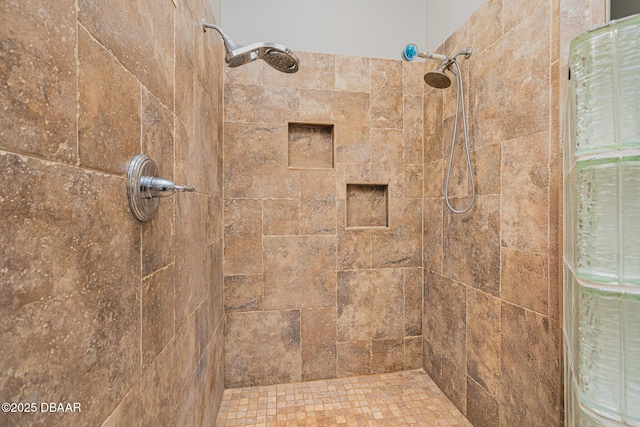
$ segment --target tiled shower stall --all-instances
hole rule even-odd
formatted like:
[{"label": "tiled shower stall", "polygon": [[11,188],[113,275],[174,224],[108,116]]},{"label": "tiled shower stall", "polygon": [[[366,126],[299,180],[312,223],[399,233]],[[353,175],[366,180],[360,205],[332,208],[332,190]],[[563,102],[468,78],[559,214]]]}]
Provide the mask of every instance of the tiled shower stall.
[{"label": "tiled shower stall", "polygon": [[[455,105],[455,88],[439,91],[426,86],[421,76],[435,64],[302,52],[298,74],[281,75],[260,61],[224,71],[223,48],[217,35],[202,32],[201,20],[215,21],[209,1],[6,0],[1,6],[0,49],[0,237],[0,269],[3,297],[0,301],[0,398],[16,401],[82,401],[82,414],[0,414],[0,425],[213,425],[225,388],[327,379],[422,368],[475,426],[557,426],[562,424],[560,240],[560,115],[569,39],[604,19],[604,0],[487,1],[437,50],[443,54],[473,46],[472,58],[461,61],[478,198],[471,213],[451,215],[442,199]],[[158,215],[150,223],[137,223],[128,210],[125,183],[127,163],[139,151],[153,156],[163,177],[196,187],[196,194],[180,194],[162,201]],[[471,192],[459,144],[450,189],[455,205],[465,204]]]}]

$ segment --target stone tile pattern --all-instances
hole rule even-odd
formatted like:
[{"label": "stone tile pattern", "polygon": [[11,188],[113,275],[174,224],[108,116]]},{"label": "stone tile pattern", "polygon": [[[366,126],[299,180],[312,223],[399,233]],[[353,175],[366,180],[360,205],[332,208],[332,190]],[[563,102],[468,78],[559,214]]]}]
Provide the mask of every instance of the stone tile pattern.
[{"label": "stone tile pattern", "polygon": [[[274,72],[265,64],[256,63],[225,71],[224,180],[224,301],[227,324],[225,335],[225,386],[240,387],[324,379],[419,368],[421,364],[422,320],[422,82],[422,63],[296,52],[301,62],[300,71],[292,76]],[[386,193],[372,201],[353,201],[352,208],[369,210],[350,214],[362,228],[349,228],[345,209],[348,183],[387,185]],[[331,125],[335,152],[334,166],[318,171],[319,165],[329,165],[331,149],[312,146],[330,139],[303,131],[308,124]],[[300,137],[286,144],[293,131]],[[293,129],[288,123],[307,124]],[[292,159],[296,169],[287,167]]]},{"label": "stone tile pattern", "polygon": [[408,371],[310,382],[226,389],[216,422],[215,427],[240,426],[254,427],[285,426],[414,426],[436,427],[445,426],[472,426],[447,398],[428,375],[422,369]]},{"label": "stone tile pattern", "polygon": [[[0,103],[2,110],[0,137],[0,236],[0,267],[3,296],[0,306],[0,368],[3,373],[0,390],[4,402],[80,402],[81,414],[0,414],[0,425],[88,426],[157,425],[213,425],[223,393],[222,187],[222,151],[223,49],[217,34],[204,35],[199,24],[203,17],[214,20],[210,2],[198,0],[154,1],[92,1],[54,0],[43,3],[12,0],[2,3],[3,26],[0,54]],[[139,223],[129,211],[125,187],[127,161],[139,151],[150,155],[157,163],[161,176],[195,187],[198,192],[162,200],[158,215],[147,223]]]},{"label": "stone tile pattern", "polygon": [[[468,214],[452,215],[443,201],[443,187],[450,148],[455,104],[455,85],[444,91],[424,87],[424,261],[423,366],[428,374],[475,426],[508,427],[518,425],[537,427],[562,426],[561,288],[561,273],[558,265],[561,232],[560,143],[560,83],[566,74],[566,50],[571,37],[588,28],[602,16],[595,4],[578,0],[538,0],[524,3],[488,0],[446,40],[437,52],[453,52],[473,45],[472,58],[462,61],[469,131],[477,189],[476,205]],[[460,154],[464,149],[459,128],[450,191],[454,207],[467,206],[470,194],[470,183]]]}]

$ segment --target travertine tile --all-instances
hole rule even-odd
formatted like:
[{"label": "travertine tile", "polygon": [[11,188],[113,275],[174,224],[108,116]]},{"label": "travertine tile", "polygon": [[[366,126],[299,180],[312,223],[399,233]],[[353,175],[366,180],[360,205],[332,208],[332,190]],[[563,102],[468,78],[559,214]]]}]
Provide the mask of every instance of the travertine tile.
[{"label": "travertine tile", "polygon": [[[76,117],[77,67],[76,62],[77,30],[75,5],[73,0],[57,0],[44,3],[35,1],[8,0],[3,2],[1,39],[3,44],[0,71],[0,111],[0,147],[17,152],[31,154],[69,163],[75,163],[77,159],[77,122]],[[47,25],[40,25],[46,15]]]},{"label": "travertine tile", "polygon": [[372,230],[372,265],[375,268],[420,267],[422,242],[421,234],[422,218],[422,201],[418,199],[390,199],[389,230]]},{"label": "travertine tile", "polygon": [[202,32],[201,24],[196,17],[187,0],[180,0],[175,13],[175,23],[177,31],[175,33],[175,112],[177,117],[185,124],[188,129],[193,129],[196,112],[194,108],[195,92],[194,82],[195,80],[195,75],[194,71],[196,62],[196,32]]},{"label": "travertine tile", "polygon": [[403,132],[403,161],[405,165],[410,164],[422,165],[423,157],[422,149],[424,136],[423,121],[424,117],[423,110],[423,96],[412,96],[404,95]]},{"label": "travertine tile", "polygon": [[424,284],[425,318],[423,334],[435,352],[443,355],[445,359],[450,360],[461,368],[466,368],[466,293],[465,286],[434,273],[425,272]]},{"label": "travertine tile", "polygon": [[242,66],[233,68],[224,66],[224,81],[225,85],[261,85],[263,82],[263,67],[270,67],[263,61],[253,61]]},{"label": "travertine tile", "polygon": [[175,331],[174,321],[175,297],[175,269],[173,264],[143,279],[142,284],[142,355],[143,369],[147,368],[156,357],[165,347],[173,336]]},{"label": "travertine tile", "polygon": [[404,369],[404,341],[401,337],[396,339],[374,340],[372,342],[371,374],[373,374],[400,371]]},{"label": "travertine tile", "polygon": [[[129,211],[122,178],[95,172],[85,172],[73,167],[0,153],[0,216],[0,234],[5,242],[0,249],[0,268],[3,272],[2,324],[0,336],[4,345],[0,349],[0,367],[5,373],[3,391],[16,402],[30,402],[33,396],[69,396],[70,389],[82,400],[83,412],[79,424],[101,424],[134,384],[141,365],[140,344],[141,291],[140,286],[140,234],[138,223]],[[29,418],[9,418],[6,422],[53,424],[47,413],[27,414]],[[105,230],[118,230],[105,240]]]},{"label": "travertine tile", "polygon": [[225,241],[224,252],[224,274],[262,274],[262,200],[247,200],[237,199],[225,201],[224,212]]},{"label": "travertine tile", "polygon": [[346,227],[387,227],[389,222],[389,215],[388,186],[375,184],[347,184],[346,213]]},{"label": "travertine tile", "polygon": [[290,121],[299,121],[298,111],[300,104],[300,90],[296,88],[280,87],[273,86],[225,85],[224,103],[225,107],[224,114],[226,122],[238,122],[284,124]]},{"label": "travertine tile", "polygon": [[[251,311],[262,311],[262,275],[235,275],[233,276],[225,276],[224,281],[224,313]],[[223,327],[224,323],[222,318],[218,325]]]},{"label": "travertine tile", "polygon": [[417,336],[422,335],[422,314],[423,300],[422,296],[423,290],[423,273],[422,268],[412,268],[404,270],[404,289],[405,311],[405,336]]},{"label": "travertine tile", "polygon": [[[224,127],[225,140],[224,149],[224,177],[225,197],[230,198],[262,197],[267,198],[282,198],[299,197],[300,193],[299,180],[299,173],[295,171],[288,171],[286,167],[286,146],[285,141],[286,125],[245,124],[239,123],[226,123]],[[260,140],[260,144],[255,143]]]},{"label": "travertine tile", "polygon": [[[547,3],[549,1],[541,0],[534,0],[521,5],[519,5],[506,1],[503,5],[503,19],[504,33],[506,34],[525,20],[529,18],[535,11]],[[538,23],[539,27],[544,28],[541,23]]]},{"label": "travertine tile", "polygon": [[371,230],[361,229],[346,229],[345,220],[345,201],[340,199],[337,203],[338,226],[337,241],[337,270],[367,269],[371,267],[372,242],[371,235]]},{"label": "travertine tile", "polygon": [[158,4],[147,0],[132,4],[126,1],[112,1],[102,0],[96,1],[80,0],[78,4],[78,19],[99,42],[112,52],[119,61],[128,69],[167,106],[172,106],[174,99],[174,5],[168,1]]},{"label": "travertine tile", "polygon": [[501,297],[506,300],[522,307],[530,309],[542,314],[547,314],[548,308],[549,275],[548,266],[548,256],[544,254],[520,251],[502,247],[501,290]]},{"label": "travertine tile", "polygon": [[370,163],[337,163],[335,172],[336,176],[335,184],[336,186],[336,198],[343,201],[346,199],[347,189],[347,184],[352,183],[364,183],[371,182],[371,167]]},{"label": "travertine tile", "polygon": [[336,90],[370,93],[370,59],[366,57],[361,57],[337,55],[335,57],[336,75],[335,80]]},{"label": "travertine tile", "polygon": [[301,350],[302,364],[302,379],[306,381],[336,377],[336,362],[337,358],[336,339],[336,311],[335,307],[327,307],[319,309],[309,309],[301,311],[301,338],[302,346]]},{"label": "travertine tile", "polygon": [[420,96],[423,92],[425,83],[423,79],[426,69],[425,67],[427,63],[426,61],[418,60],[419,61],[408,62],[402,61],[403,71],[403,91],[405,96]]},{"label": "travertine tile", "polygon": [[[546,317],[507,303],[502,303],[501,361],[500,426],[508,426],[524,424],[547,426],[562,424],[560,404],[562,399],[560,352],[560,326]],[[530,357],[533,353],[537,357]]]},{"label": "travertine tile", "polygon": [[322,235],[336,235],[336,202],[334,196],[330,196],[322,199],[310,198],[305,198],[301,200],[300,209],[301,234]]},{"label": "travertine tile", "polygon": [[78,37],[78,57],[79,65],[78,88],[79,92],[78,133],[79,161],[84,166],[102,170],[125,176],[129,160],[141,150],[140,141],[140,85],[130,73],[83,29],[79,29]]},{"label": "travertine tile", "polygon": [[[501,63],[504,69],[501,74],[504,81],[503,88],[505,96],[505,113],[502,117],[504,130],[504,135],[507,140],[543,131],[549,129],[550,75],[550,35],[548,31],[540,31],[540,28],[550,28],[550,6],[544,6],[512,31],[506,34],[502,40],[504,44],[503,56]],[[527,46],[523,49],[513,49],[512,46]]]},{"label": "travertine tile", "polygon": [[371,160],[371,166],[372,180],[376,182],[389,183],[389,196],[395,198],[401,198],[405,195],[403,187],[404,181],[402,133],[400,130],[390,129],[373,129],[371,135],[371,147],[372,151]]},{"label": "travertine tile", "polygon": [[458,366],[449,359],[447,358],[442,358],[442,381],[438,384],[442,391],[463,414],[466,414],[466,406],[467,392],[466,388],[467,384],[466,368]]},{"label": "travertine tile", "polygon": [[283,73],[274,69],[267,64],[263,64],[263,84],[267,86],[280,86],[310,89],[331,90],[335,88],[335,76],[336,72],[335,55],[300,51],[293,52],[299,60],[299,68],[298,72],[291,74]]},{"label": "travertine tile", "polygon": [[334,125],[289,123],[287,137],[287,166],[292,169],[333,169],[334,165]]},{"label": "travertine tile", "polygon": [[500,366],[501,357],[500,344],[501,322],[500,324],[501,303],[499,299],[483,292],[468,288],[466,308],[467,326],[466,331],[467,373],[473,380],[493,396],[499,396]]},{"label": "travertine tile", "polygon": [[263,308],[269,310],[311,308],[317,308],[335,305],[335,298],[336,276],[335,272],[336,258],[336,236],[269,236],[263,238],[264,256],[264,289]]},{"label": "travertine tile", "polygon": [[[445,207],[444,214],[443,247],[444,245],[443,269],[445,276],[495,295],[499,295],[500,266],[500,196],[477,196],[473,209],[465,214],[455,214]],[[469,199],[452,199],[454,207],[468,205]]]},{"label": "travertine tile", "polygon": [[495,144],[472,152],[471,157],[477,195],[494,194],[499,194],[501,191],[501,168],[497,166],[501,164],[501,144]]},{"label": "travertine tile", "polygon": [[444,138],[442,122],[443,120],[443,91],[434,89],[431,89],[424,94],[423,101],[424,125],[424,148],[423,152],[424,158],[424,162],[428,163],[442,158],[443,136]]},{"label": "travertine tile", "polygon": [[300,199],[264,199],[263,204],[262,231],[263,235],[296,235],[300,234]]},{"label": "travertine tile", "polygon": [[481,54],[484,49],[492,44],[502,36],[502,14],[503,6],[501,0],[490,0],[484,2],[471,16],[469,20],[469,43],[473,48],[473,56]]},{"label": "travertine tile", "polygon": [[499,402],[478,384],[469,377],[467,380],[467,406],[466,415],[470,422],[477,427],[499,427]]},{"label": "travertine tile", "polygon": [[374,339],[385,339],[402,337],[404,333],[403,314],[404,310],[403,287],[403,274],[401,269],[382,269],[378,270],[338,271],[338,281],[337,298],[338,302],[337,323],[338,342],[367,340]]},{"label": "travertine tile", "polygon": [[[449,181],[449,197],[464,197],[471,196],[471,189],[463,130],[460,121],[457,130],[456,137]],[[449,164],[454,126],[455,116],[447,118],[444,122],[443,159],[443,183],[446,178],[447,171],[449,170]],[[459,120],[462,120],[460,115]]]},{"label": "travertine tile", "polygon": [[[441,159],[433,162],[425,163],[424,170],[424,195],[425,199],[430,199],[439,198],[444,196],[443,190],[446,171],[443,170],[443,162]],[[446,163],[444,167],[447,167]]]},{"label": "travertine tile", "polygon": [[359,375],[369,375],[371,372],[371,340],[364,341],[337,342],[337,370],[339,378]]},{"label": "travertine tile", "polygon": [[210,253],[206,249],[208,241],[206,234],[202,229],[202,225],[207,223],[209,216],[209,201],[207,197],[197,193],[176,194],[176,229],[175,252],[176,278],[180,278],[176,294],[175,313],[177,327],[181,326],[191,313],[200,303],[206,294],[210,276],[210,270],[204,266],[210,266]]},{"label": "travertine tile", "polygon": [[371,61],[371,126],[375,128],[382,128],[403,129],[403,74],[402,63],[399,61],[379,59],[372,58]]},{"label": "travertine tile", "polygon": [[404,369],[418,369],[422,367],[423,347],[423,336],[416,336],[414,337],[404,337]]},{"label": "travertine tile", "polygon": [[[300,330],[300,310],[284,311],[255,312],[245,313],[228,313],[225,334],[224,350],[225,354],[225,384],[227,388],[255,385],[264,385],[297,381],[302,380],[301,369]],[[261,352],[255,353],[254,348],[259,348]]]},{"label": "travertine tile", "polygon": [[542,132],[505,143],[502,148],[502,186],[501,215],[502,245],[510,248],[545,253],[548,248],[548,188],[549,184],[548,165],[549,132]]},{"label": "travertine tile", "polygon": [[[200,83],[196,81],[195,88],[195,109],[198,113],[195,119],[193,139],[181,142],[181,148],[182,156],[186,155],[182,169],[187,171],[187,180],[192,182],[198,192],[216,196],[222,195],[220,175],[218,160],[221,155],[220,129],[222,126],[217,119],[220,114],[219,110],[220,106],[207,95]],[[189,149],[184,147],[185,143],[190,145]]]},{"label": "travertine tile", "polygon": [[423,191],[423,183],[424,179],[423,172],[423,165],[405,165],[403,169],[404,175],[404,182],[403,186],[404,190],[404,198],[411,198],[422,199]]},{"label": "travertine tile", "polygon": [[447,209],[444,205],[443,199],[425,199],[423,202],[423,256],[423,263],[425,270],[430,270],[442,274],[443,270],[443,209]]}]

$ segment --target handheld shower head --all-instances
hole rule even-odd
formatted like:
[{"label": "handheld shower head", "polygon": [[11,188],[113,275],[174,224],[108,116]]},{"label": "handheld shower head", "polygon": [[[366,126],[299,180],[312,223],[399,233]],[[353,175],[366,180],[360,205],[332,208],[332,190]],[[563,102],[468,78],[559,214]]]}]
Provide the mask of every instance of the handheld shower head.
[{"label": "handheld shower head", "polygon": [[234,42],[216,25],[208,23],[203,19],[203,28],[206,33],[207,28],[216,30],[222,37],[225,47],[225,61],[228,67],[234,68],[254,61],[258,59],[262,59],[275,69],[285,73],[294,73],[298,71],[299,67],[299,61],[292,51],[286,47],[277,43],[261,42],[256,43],[246,46],[242,46]]}]

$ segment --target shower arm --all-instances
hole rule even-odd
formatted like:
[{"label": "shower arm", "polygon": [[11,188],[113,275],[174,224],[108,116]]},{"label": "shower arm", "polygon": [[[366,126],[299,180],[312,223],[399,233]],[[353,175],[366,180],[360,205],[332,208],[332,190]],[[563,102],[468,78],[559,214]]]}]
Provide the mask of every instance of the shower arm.
[{"label": "shower arm", "polygon": [[219,26],[206,22],[206,18],[203,18],[203,29],[206,33],[207,28],[216,30],[222,38],[226,48],[227,52],[231,52],[241,47],[242,47],[229,38],[222,30]]}]

